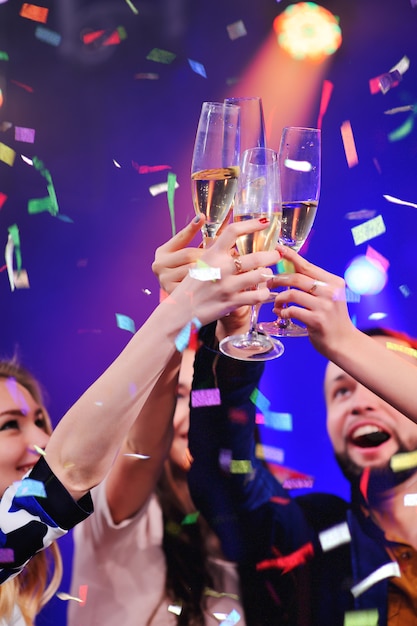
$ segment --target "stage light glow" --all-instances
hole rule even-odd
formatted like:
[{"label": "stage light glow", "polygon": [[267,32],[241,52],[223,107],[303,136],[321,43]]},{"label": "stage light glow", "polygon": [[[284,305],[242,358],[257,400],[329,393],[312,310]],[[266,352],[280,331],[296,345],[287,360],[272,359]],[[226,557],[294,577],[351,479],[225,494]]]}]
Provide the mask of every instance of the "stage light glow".
[{"label": "stage light glow", "polygon": [[387,275],[385,270],[381,263],[375,259],[371,259],[367,256],[361,255],[352,260],[345,271],[344,278],[349,289],[353,292],[360,295],[375,295],[381,292],[387,283]]},{"label": "stage light glow", "polygon": [[300,2],[289,6],[274,20],[273,27],[278,36],[278,44],[292,57],[300,60],[305,59],[320,61],[334,53],[340,47],[342,40],[342,33],[336,16],[326,9],[312,2]]}]

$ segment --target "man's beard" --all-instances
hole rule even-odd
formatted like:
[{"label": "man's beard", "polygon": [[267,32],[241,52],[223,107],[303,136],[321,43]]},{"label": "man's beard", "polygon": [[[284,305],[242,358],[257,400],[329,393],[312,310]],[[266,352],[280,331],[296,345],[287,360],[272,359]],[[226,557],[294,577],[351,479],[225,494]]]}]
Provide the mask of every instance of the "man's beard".
[{"label": "man's beard", "polygon": [[[367,482],[367,501],[378,500],[378,496],[382,496],[387,491],[401,484],[407,480],[417,472],[416,467],[400,471],[393,471],[389,461],[383,466],[370,468],[369,476]],[[341,453],[335,453],[336,460],[343,474],[351,484],[353,489],[359,488],[361,479],[365,468],[355,463],[346,452]],[[401,446],[397,453],[409,453],[410,451]]]}]

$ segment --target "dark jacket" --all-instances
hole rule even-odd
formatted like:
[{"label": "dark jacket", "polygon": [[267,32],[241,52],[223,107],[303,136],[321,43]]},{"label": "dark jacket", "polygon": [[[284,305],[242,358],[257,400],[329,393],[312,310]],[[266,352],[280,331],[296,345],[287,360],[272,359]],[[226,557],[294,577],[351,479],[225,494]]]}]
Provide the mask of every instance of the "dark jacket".
[{"label": "dark jacket", "polygon": [[[363,512],[359,494],[349,503],[334,495],[315,493],[293,498],[255,456],[255,407],[250,395],[257,389],[263,370],[263,364],[237,361],[221,355],[214,349],[203,345],[196,357],[193,390],[220,388],[221,405],[192,407],[189,440],[190,450],[194,460],[189,476],[190,489],[195,504],[220,537],[225,555],[239,563],[243,589],[243,596],[249,626],[343,626],[345,612],[355,610],[378,609],[380,626],[385,626],[387,617],[388,579],[383,579],[355,598],[351,588],[391,560],[385,549],[383,534]],[[351,540],[333,549],[324,551],[319,538],[319,532],[341,523],[348,523]],[[265,561],[280,558],[279,567],[257,570],[256,565]],[[214,338],[208,334],[209,342]]]}]

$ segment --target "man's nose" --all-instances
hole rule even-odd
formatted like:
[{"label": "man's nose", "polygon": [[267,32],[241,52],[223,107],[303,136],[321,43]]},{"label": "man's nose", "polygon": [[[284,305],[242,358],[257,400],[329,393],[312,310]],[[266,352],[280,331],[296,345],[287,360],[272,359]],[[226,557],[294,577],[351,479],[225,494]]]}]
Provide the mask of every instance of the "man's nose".
[{"label": "man's nose", "polygon": [[358,414],[371,412],[377,409],[379,400],[378,396],[377,396],[366,388],[361,385],[358,385],[355,390],[351,397],[351,410],[353,414]]}]

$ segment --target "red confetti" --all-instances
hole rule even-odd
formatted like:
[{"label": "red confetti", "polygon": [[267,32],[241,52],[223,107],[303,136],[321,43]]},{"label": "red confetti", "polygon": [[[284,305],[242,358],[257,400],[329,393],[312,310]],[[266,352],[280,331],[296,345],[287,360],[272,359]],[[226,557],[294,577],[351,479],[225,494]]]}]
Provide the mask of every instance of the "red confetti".
[{"label": "red confetti", "polygon": [[317,124],[317,128],[321,129],[322,125],[322,121],[325,114],[327,110],[330,100],[334,85],[329,80],[324,80],[323,83],[321,98],[320,106]]},{"label": "red confetti", "polygon": [[310,541],[297,550],[288,555],[279,557],[274,559],[269,559],[262,561],[255,566],[257,570],[271,569],[272,568],[282,569],[282,574],[288,573],[288,572],[297,567],[306,563],[308,559],[314,556],[314,549],[312,543]]},{"label": "red confetti", "polygon": [[167,165],[160,165],[154,166],[140,165],[133,161],[132,162],[132,167],[140,174],[146,174],[160,171],[162,170],[171,169],[171,166]]},{"label": "red confetti", "polygon": [[358,163],[358,157],[357,153],[351,125],[349,121],[344,121],[341,126],[341,132],[346,158],[349,168],[356,166]]},{"label": "red confetti", "polygon": [[43,23],[46,23],[47,21],[49,9],[44,7],[27,3],[24,3],[21,8],[20,15],[21,16],[31,20]]},{"label": "red confetti", "polygon": [[0,193],[0,209],[2,208],[4,204],[7,199],[8,196],[5,194],[1,192]]}]

